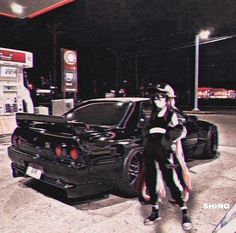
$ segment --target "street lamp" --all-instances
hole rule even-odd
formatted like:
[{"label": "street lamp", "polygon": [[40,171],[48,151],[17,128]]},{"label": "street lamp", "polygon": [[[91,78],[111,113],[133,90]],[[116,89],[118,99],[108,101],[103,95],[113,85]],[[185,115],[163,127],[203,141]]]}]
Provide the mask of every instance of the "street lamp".
[{"label": "street lamp", "polygon": [[198,89],[199,71],[199,44],[200,40],[204,40],[208,39],[209,35],[210,35],[210,31],[208,30],[202,30],[202,31],[198,33],[195,37],[195,72],[194,89],[194,111],[199,111],[198,106],[198,100],[197,95]]}]

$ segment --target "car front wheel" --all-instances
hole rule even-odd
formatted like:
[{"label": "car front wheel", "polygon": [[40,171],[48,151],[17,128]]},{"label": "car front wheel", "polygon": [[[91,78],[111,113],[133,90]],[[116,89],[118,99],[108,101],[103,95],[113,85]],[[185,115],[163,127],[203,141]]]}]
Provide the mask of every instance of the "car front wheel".
[{"label": "car front wheel", "polygon": [[137,190],[138,176],[140,172],[143,161],[143,152],[141,148],[133,148],[128,154],[124,160],[123,166],[122,170],[118,176],[116,185],[116,189],[123,194],[124,194],[130,197],[134,197],[137,196]]}]

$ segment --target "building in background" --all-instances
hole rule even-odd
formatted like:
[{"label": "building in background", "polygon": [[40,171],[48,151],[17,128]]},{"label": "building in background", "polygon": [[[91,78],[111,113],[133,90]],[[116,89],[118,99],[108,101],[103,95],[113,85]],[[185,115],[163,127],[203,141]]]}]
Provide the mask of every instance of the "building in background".
[{"label": "building in background", "polygon": [[219,88],[203,87],[199,87],[198,89],[198,93],[197,95],[200,100],[200,98],[203,99],[236,99],[236,90],[228,90],[224,88]]}]

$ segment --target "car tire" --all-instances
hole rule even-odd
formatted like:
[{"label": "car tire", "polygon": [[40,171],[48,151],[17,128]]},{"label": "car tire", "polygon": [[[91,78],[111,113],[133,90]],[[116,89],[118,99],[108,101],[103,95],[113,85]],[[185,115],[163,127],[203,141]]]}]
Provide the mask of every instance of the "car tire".
[{"label": "car tire", "polygon": [[210,129],[208,132],[207,137],[207,139],[204,152],[205,158],[210,159],[214,158],[216,156],[217,148],[218,144],[217,133],[214,129]]},{"label": "car tire", "polygon": [[143,161],[143,149],[141,148],[134,148],[130,150],[128,154],[125,158],[123,164],[122,170],[119,174],[117,178],[116,186],[116,190],[122,194],[129,197],[136,197],[137,195],[138,176],[140,172]]}]

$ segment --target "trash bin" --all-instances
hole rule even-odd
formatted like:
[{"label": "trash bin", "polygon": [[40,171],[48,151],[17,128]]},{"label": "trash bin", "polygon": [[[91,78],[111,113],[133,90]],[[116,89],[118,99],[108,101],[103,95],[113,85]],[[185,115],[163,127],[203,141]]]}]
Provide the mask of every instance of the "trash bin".
[{"label": "trash bin", "polygon": [[49,115],[49,111],[48,107],[42,106],[38,106],[40,107],[35,107],[34,109],[34,113],[37,114]]},{"label": "trash bin", "polygon": [[52,115],[59,116],[60,116],[67,112],[74,107],[74,99],[55,99],[57,100],[52,100]]}]

